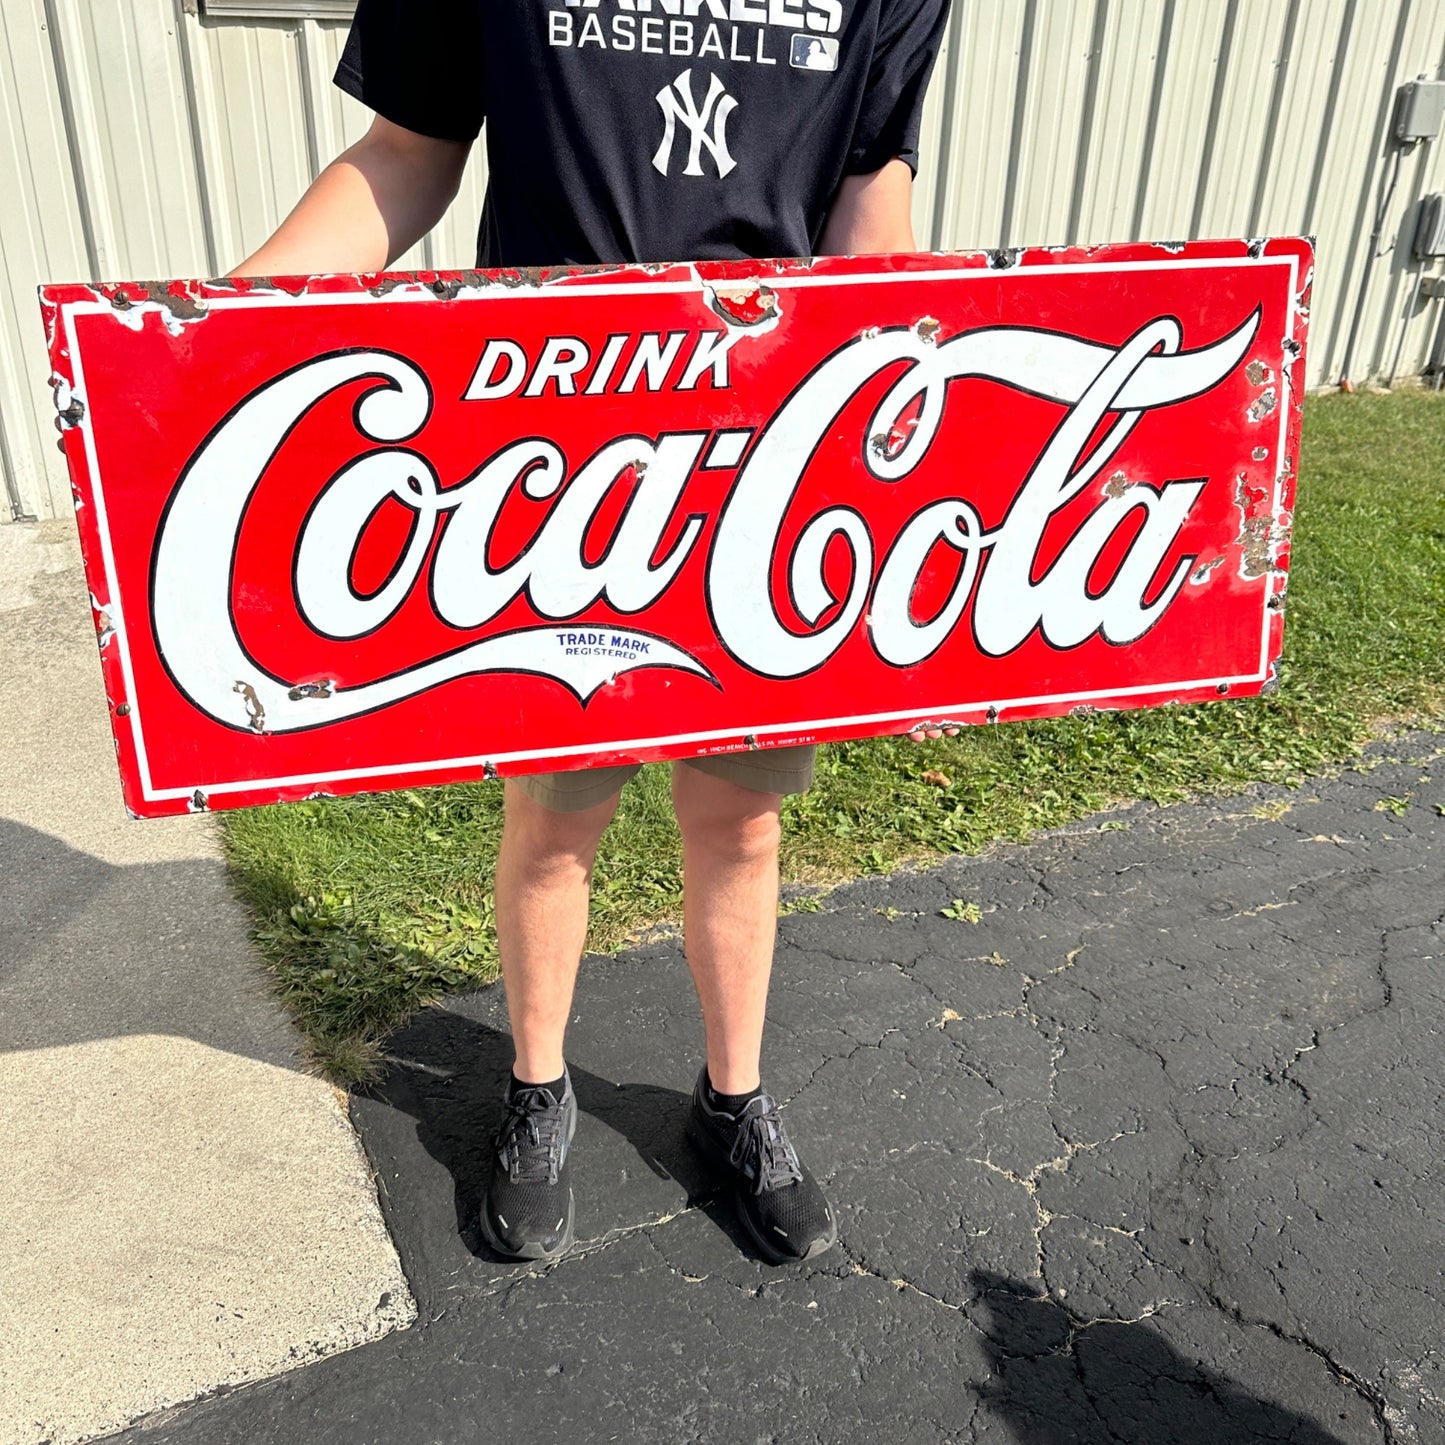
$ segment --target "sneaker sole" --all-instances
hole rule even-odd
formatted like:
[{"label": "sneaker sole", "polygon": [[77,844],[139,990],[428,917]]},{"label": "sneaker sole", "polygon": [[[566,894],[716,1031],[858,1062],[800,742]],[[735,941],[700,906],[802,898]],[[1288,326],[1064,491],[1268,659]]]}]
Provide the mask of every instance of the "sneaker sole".
[{"label": "sneaker sole", "polygon": [[[742,1185],[738,1184],[733,1191],[736,1218],[750,1240],[769,1264],[778,1265],[804,1262],[830,1250],[837,1242],[836,1220],[828,1234],[814,1241],[802,1255],[783,1252],[756,1229],[741,1204]],[[736,1173],[726,1153],[698,1120],[698,1107],[695,1102],[690,1108],[685,1133],[690,1142],[726,1177],[735,1177]]]},{"label": "sneaker sole", "polygon": [[[485,1200],[478,1212],[478,1226],[483,1239],[494,1252],[508,1259],[529,1261],[557,1259],[567,1253],[574,1243],[575,1195],[569,1184],[565,1226],[559,1243],[549,1249],[539,1244],[528,1243],[514,1249],[503,1244],[495,1235],[488,1222]],[[576,1112],[574,1107],[569,1122],[567,1141],[569,1148],[575,1134]]]}]

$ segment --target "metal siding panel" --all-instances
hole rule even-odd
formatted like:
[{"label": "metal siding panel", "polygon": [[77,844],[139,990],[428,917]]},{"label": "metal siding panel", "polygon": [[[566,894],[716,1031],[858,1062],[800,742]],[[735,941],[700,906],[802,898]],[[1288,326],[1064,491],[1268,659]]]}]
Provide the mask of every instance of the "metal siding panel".
[{"label": "metal siding panel", "polygon": [[[1377,262],[1373,270],[1359,354],[1361,372],[1374,376],[1389,372],[1413,291],[1415,267],[1409,255],[1417,204],[1426,192],[1445,188],[1445,135],[1429,144],[1415,146],[1402,165],[1400,180],[1387,221],[1382,248],[1393,242],[1386,258]],[[1445,46],[1445,16],[1435,7],[1412,7],[1407,16],[1404,50],[1393,82],[1397,85],[1422,74],[1436,74]],[[1407,347],[1401,359],[1401,374],[1422,368],[1426,352],[1426,326],[1417,323],[1404,331]],[[1438,318],[1439,302],[1428,313]],[[1438,266],[1426,274],[1440,274]]]},{"label": "metal siding panel", "polygon": [[1024,58],[1030,73],[1025,112],[1018,130],[1019,146],[1016,168],[1016,192],[1006,244],[1065,241],[1063,218],[1067,216],[1074,178],[1077,151],[1066,139],[1078,133],[1084,106],[1095,7],[1087,3],[1071,3],[1064,6],[1046,5],[1037,17],[1029,55]]},{"label": "metal siding panel", "polygon": [[[1287,58],[1272,153],[1263,156],[1257,185],[1258,207],[1251,229],[1258,234],[1300,225],[1308,196],[1317,150],[1331,143],[1332,132],[1324,123],[1337,44],[1346,15],[1347,0],[1307,0],[1295,30],[1291,51]],[[1280,163],[1283,156],[1291,157],[1289,165]]]},{"label": "metal siding panel", "polygon": [[1392,55],[1398,23],[1402,18],[1400,1],[1372,6],[1367,21],[1357,25],[1341,79],[1336,114],[1349,118],[1337,128],[1328,157],[1329,173],[1322,183],[1312,218],[1317,238],[1317,265],[1323,298],[1315,310],[1311,332],[1313,378],[1336,375],[1369,241],[1372,218],[1377,204],[1376,187],[1388,158],[1381,141],[1388,113],[1382,101],[1393,85]]},{"label": "metal siding panel", "polygon": [[1080,213],[1080,241],[1088,245],[1130,240],[1149,133],[1149,104],[1164,14],[1164,0],[1112,0],[1106,25],[1099,84],[1101,102],[1096,113],[1088,172],[1090,181]]},{"label": "metal siding panel", "polygon": [[88,195],[105,198],[111,253],[99,258],[103,274],[112,279],[204,270],[205,247],[183,70],[170,0],[74,0],[54,5],[54,14],[65,17],[61,33],[68,83],[77,102],[75,120],[93,116],[93,125],[74,137]]},{"label": "metal siding panel", "polygon": [[1209,111],[1218,71],[1228,11],[1228,0],[1191,0],[1175,10],[1147,194],[1140,231],[1151,240],[1185,239],[1189,234],[1195,197],[1204,156]]},{"label": "metal siding panel", "polygon": [[[89,268],[64,119],[41,0],[7,0],[0,12],[0,192],[8,201],[0,210],[0,460],[26,514],[42,517],[60,516],[70,510],[69,485],[55,445],[54,413],[46,381],[49,371],[36,300],[36,287],[43,279],[85,278]],[[9,499],[0,488],[0,523],[12,520]]]},{"label": "metal siding panel", "polygon": [[[1364,318],[1351,369],[1356,381],[1387,368],[1405,298],[1405,284],[1398,268],[1400,257],[1387,249],[1416,190],[1445,186],[1441,141],[1420,148],[1402,164],[1400,182],[1386,219],[1381,248],[1385,253],[1369,264],[1370,234],[1390,156],[1383,137],[1393,110],[1394,89],[1404,80],[1438,67],[1445,36],[1445,3],[1411,7],[1406,0],[1371,8],[1369,23],[1358,26],[1341,86],[1338,115],[1355,117],[1355,125],[1340,127],[1318,202],[1318,261],[1320,289],[1313,316],[1311,379],[1316,382],[1337,378],[1343,362],[1347,337],[1365,269],[1369,269]],[[1423,361],[1423,326],[1419,357]]]},{"label": "metal siding panel", "polygon": [[942,242],[945,248],[960,249],[998,245],[1008,175],[1009,137],[1019,77],[1026,0],[964,0],[961,43],[955,52],[955,64],[959,67],[958,102],[949,129],[950,172],[944,178]]},{"label": "metal siding panel", "polygon": [[260,247],[304,192],[311,179],[306,133],[303,69],[295,25],[288,23],[259,21],[246,24],[225,21],[195,28],[197,89],[207,97],[212,113],[212,134],[203,150],[213,201],[213,214],[222,269],[229,268]]},{"label": "metal siding panel", "polygon": [[200,16],[184,12],[179,17],[177,39],[186,79],[188,107],[201,193],[201,217],[207,241],[207,271],[222,274],[241,256],[240,233],[230,189],[223,183],[226,142],[222,107],[217,90],[209,47]]},{"label": "metal siding panel", "polygon": [[1238,19],[1224,73],[1219,127],[1210,173],[1204,177],[1205,199],[1199,232],[1204,237],[1229,237],[1246,235],[1272,89],[1279,64],[1281,43],[1291,8],[1286,3],[1262,5],[1245,0],[1238,10]]}]

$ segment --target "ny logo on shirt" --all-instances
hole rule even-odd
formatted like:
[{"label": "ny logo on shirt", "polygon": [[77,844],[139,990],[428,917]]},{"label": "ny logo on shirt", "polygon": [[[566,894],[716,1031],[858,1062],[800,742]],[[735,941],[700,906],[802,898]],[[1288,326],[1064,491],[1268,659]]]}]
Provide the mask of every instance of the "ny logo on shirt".
[{"label": "ny logo on shirt", "polygon": [[699,110],[693,94],[690,69],[683,71],[672,84],[659,91],[656,98],[663,112],[665,127],[661,143],[653,159],[653,165],[664,176],[668,175],[679,120],[687,128],[689,139],[688,159],[682,174],[692,176],[702,176],[701,154],[704,146],[710,152],[720,178],[726,177],[737,164],[728,149],[726,134],[727,124],[738,104],[715,74],[710,75],[707,97]]}]

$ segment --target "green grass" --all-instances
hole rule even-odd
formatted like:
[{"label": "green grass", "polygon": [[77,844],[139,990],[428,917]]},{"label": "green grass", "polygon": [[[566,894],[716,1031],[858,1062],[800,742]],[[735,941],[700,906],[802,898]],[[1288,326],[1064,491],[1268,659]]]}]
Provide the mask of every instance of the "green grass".
[{"label": "green grass", "polygon": [[[1135,798],[1170,803],[1202,792],[1227,793],[1259,781],[1289,784],[1354,756],[1383,722],[1439,720],[1445,708],[1445,395],[1406,392],[1308,400],[1281,686],[1270,698],[972,729],[956,739],[917,745],[895,738],[834,745],[822,751],[815,788],[786,804],[783,865],[791,909],[816,907],[818,890],[858,873],[886,872],[906,860],[980,850]],[[316,1066],[342,1083],[364,1079],[374,1072],[377,1040],[423,1002],[496,977],[490,882],[500,825],[500,786],[476,784],[237,812],[223,817],[229,859],[278,989],[311,1041]],[[648,769],[628,788],[596,868],[591,948],[610,951],[678,917],[681,859],[663,769]],[[977,905],[959,899],[955,916],[965,927]]]}]

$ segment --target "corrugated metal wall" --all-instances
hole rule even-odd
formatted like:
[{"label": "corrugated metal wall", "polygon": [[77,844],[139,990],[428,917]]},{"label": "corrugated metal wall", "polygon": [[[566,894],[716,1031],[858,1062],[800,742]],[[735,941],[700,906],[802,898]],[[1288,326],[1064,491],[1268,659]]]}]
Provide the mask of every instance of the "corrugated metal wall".
[{"label": "corrugated metal wall", "polygon": [[[916,211],[920,246],[954,248],[1301,232],[1319,237],[1310,373],[1315,384],[1337,378],[1391,154],[1386,139],[1396,86],[1420,74],[1445,75],[1445,0],[956,0],[946,52],[930,97]],[[0,19],[0,457],[11,496],[27,514],[58,516],[70,505],[55,441],[34,292],[38,281],[218,274],[260,244],[323,163],[363,130],[366,115],[329,83],[345,30],[338,22],[198,18],[193,0],[2,0]],[[1406,241],[1385,250],[1424,192],[1445,189],[1445,140],[1405,154],[1366,298],[1353,370],[1357,379],[1389,370],[1413,279]],[[402,265],[469,265],[485,172],[478,158],[450,218]],[[1401,374],[1424,366],[1437,307],[1410,316]]]}]

